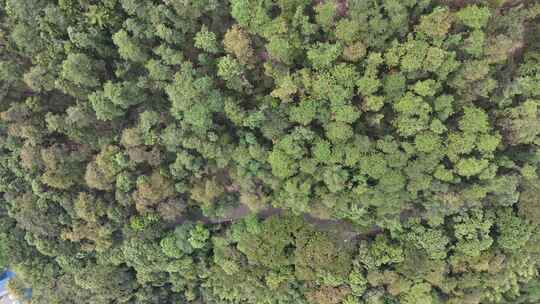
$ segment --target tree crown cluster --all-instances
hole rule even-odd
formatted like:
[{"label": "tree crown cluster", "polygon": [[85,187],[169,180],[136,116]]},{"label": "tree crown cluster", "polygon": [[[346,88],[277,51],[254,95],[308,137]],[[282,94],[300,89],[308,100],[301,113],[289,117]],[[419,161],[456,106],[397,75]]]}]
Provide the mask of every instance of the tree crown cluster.
[{"label": "tree crown cluster", "polygon": [[0,262],[18,273],[9,285],[13,293],[23,294],[26,287],[32,286],[32,303],[92,303],[371,304],[429,304],[538,303],[540,299],[540,4],[533,0],[143,0],[0,0]]}]

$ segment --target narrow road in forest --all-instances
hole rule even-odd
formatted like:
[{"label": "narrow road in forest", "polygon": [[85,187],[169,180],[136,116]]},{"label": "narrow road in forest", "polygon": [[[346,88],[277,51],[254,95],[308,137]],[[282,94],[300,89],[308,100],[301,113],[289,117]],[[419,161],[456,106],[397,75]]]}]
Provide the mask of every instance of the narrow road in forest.
[{"label": "narrow road in forest", "polygon": [[[360,232],[351,222],[346,220],[326,219],[318,218],[304,212],[303,216],[305,220],[319,230],[324,231],[328,231],[337,233],[342,237],[342,241],[346,243],[354,240],[365,239],[374,236],[383,232],[383,228],[375,227],[367,231]],[[231,223],[249,216],[253,212],[246,205],[240,204],[239,206],[230,211],[228,217],[220,218],[215,218],[207,217],[201,214],[193,214],[189,216],[182,216],[175,221],[175,226],[189,220],[195,222],[201,222],[205,224],[216,224]],[[269,207],[258,212],[257,215],[263,219],[290,211],[281,208]]]}]

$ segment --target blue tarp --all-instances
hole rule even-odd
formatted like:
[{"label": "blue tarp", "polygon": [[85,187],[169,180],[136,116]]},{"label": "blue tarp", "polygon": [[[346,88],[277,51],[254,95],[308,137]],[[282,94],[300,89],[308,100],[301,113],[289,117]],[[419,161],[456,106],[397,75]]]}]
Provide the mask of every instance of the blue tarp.
[{"label": "blue tarp", "polygon": [[[13,299],[8,296],[8,294],[7,285],[10,279],[12,279],[15,275],[15,273],[8,269],[4,269],[4,271],[0,273],[0,304],[8,303],[11,304],[18,304],[21,302]],[[32,290],[30,288],[26,288],[28,289],[25,289],[24,295],[26,299],[30,299],[32,294]]]},{"label": "blue tarp", "polygon": [[9,270],[6,270],[0,274],[0,297],[5,296],[7,293],[7,284],[11,278],[16,274]]}]

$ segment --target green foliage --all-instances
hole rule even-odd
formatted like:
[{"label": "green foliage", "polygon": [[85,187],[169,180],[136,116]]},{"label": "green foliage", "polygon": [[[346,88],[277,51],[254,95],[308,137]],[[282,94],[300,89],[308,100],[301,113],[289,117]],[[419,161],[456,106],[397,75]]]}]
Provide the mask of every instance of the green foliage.
[{"label": "green foliage", "polygon": [[67,189],[81,183],[83,171],[82,164],[83,159],[79,159],[81,155],[77,155],[73,153],[65,153],[67,152],[65,148],[58,146],[53,146],[49,148],[43,148],[41,151],[41,156],[45,169],[41,177],[42,182],[54,188],[63,189]]},{"label": "green foliage", "polygon": [[474,132],[487,132],[489,129],[488,115],[481,109],[472,107],[464,107],[464,113],[459,122],[459,128],[463,131],[476,133]]},{"label": "green foliage", "polygon": [[414,92],[419,95],[424,97],[429,96],[434,96],[437,92],[440,86],[437,82],[431,79],[424,81],[420,81],[415,84],[413,88]]},{"label": "green foliage", "polygon": [[294,60],[297,54],[294,45],[292,45],[290,41],[284,38],[276,36],[272,36],[270,40],[266,46],[269,56],[273,58],[287,64],[291,64]]},{"label": "green foliage", "polygon": [[404,236],[405,240],[410,243],[417,248],[425,250],[428,255],[431,259],[435,259],[444,260],[447,256],[447,247],[450,241],[448,237],[444,233],[444,231],[438,229],[434,229],[426,228],[420,225],[415,225],[408,234]]},{"label": "green foliage", "polygon": [[208,129],[212,123],[212,119],[211,114],[219,109],[222,105],[221,96],[219,92],[213,88],[213,82],[211,78],[206,76],[198,77],[196,72],[191,65],[187,63],[182,65],[182,69],[175,74],[174,82],[165,89],[172,101],[172,113],[175,118],[183,121],[193,126],[194,129],[203,131]]},{"label": "green foliage", "polygon": [[236,237],[238,240],[237,248],[246,255],[251,264],[257,264],[266,266],[272,269],[277,269],[292,263],[291,256],[291,252],[286,249],[294,244],[294,233],[298,231],[303,225],[302,221],[298,218],[293,217],[281,219],[278,217],[272,217],[262,222],[259,233],[251,233],[248,231],[244,231]]},{"label": "green foliage", "polygon": [[361,26],[358,21],[346,19],[340,19],[336,25],[336,37],[341,40],[347,43],[354,43],[359,39]]},{"label": "green foliage", "polygon": [[137,41],[132,37],[130,37],[128,33],[124,30],[120,30],[111,37],[114,43],[118,48],[118,52],[122,58],[136,62],[144,62],[148,59],[148,55],[138,41]]},{"label": "green foliage", "polygon": [[199,32],[195,35],[194,46],[207,52],[212,53],[217,53],[219,50],[215,33],[209,31],[207,27],[203,26]]},{"label": "green foliage", "polygon": [[458,241],[455,246],[456,250],[466,255],[466,256],[475,257],[480,255],[482,251],[487,250],[492,245],[493,241],[492,237],[489,235],[493,222],[492,218],[484,213],[480,210],[473,210],[469,213],[461,214],[454,217],[455,224],[454,227],[454,234]]},{"label": "green foliage", "polygon": [[394,263],[400,263],[404,260],[403,251],[397,244],[393,244],[390,240],[385,237],[381,236],[377,236],[374,242],[368,245],[366,242],[360,245],[358,256],[360,261],[366,269],[374,269],[383,265],[388,265]]},{"label": "green foliage", "polygon": [[539,6],[535,1],[325,0],[175,0],[153,1],[121,0],[2,0],[0,4],[0,263],[17,273],[8,288],[19,296],[30,286],[33,303],[69,303],[350,304],[440,304],[539,303],[540,209],[540,79]]},{"label": "green foliage", "polygon": [[85,179],[89,187],[104,190],[112,189],[113,184],[116,179],[116,175],[123,169],[116,160],[119,150],[117,146],[106,146],[97,156],[95,162],[89,163],[86,170]]},{"label": "green foliage", "polygon": [[303,280],[317,279],[318,278],[327,284],[335,285],[339,285],[346,282],[346,279],[351,267],[351,258],[350,254],[346,248],[337,248],[328,235],[318,232],[302,230],[297,236],[295,246],[296,247],[294,256],[295,274],[298,279]]},{"label": "green foliage", "polygon": [[458,174],[462,176],[469,177],[475,175],[477,175],[488,166],[488,161],[484,159],[469,158],[460,159],[456,166],[457,172]]},{"label": "green foliage", "polygon": [[95,87],[99,85],[99,75],[97,71],[98,66],[96,62],[92,60],[85,54],[80,54],[70,53],[65,60],[62,65],[62,70],[61,74],[63,78],[73,82],[77,85],[85,87]]},{"label": "green foliage", "polygon": [[243,69],[239,62],[230,56],[226,56],[221,58],[218,62],[218,70],[217,74],[224,80],[226,81],[228,88],[240,91],[242,90],[242,88],[248,85],[243,76]]},{"label": "green foliage", "polygon": [[319,44],[312,48],[307,51],[307,57],[311,64],[315,69],[321,69],[330,66],[339,56],[342,52],[341,46],[338,44],[330,44],[327,43],[323,44]]},{"label": "green foliage", "polygon": [[196,249],[200,249],[204,247],[210,235],[210,232],[202,225],[199,224],[194,227],[194,229],[190,231],[190,236],[188,240],[192,248]]},{"label": "green foliage", "polygon": [[302,101],[296,106],[290,110],[289,116],[292,121],[297,122],[303,125],[307,125],[315,119],[317,114],[317,107],[318,103],[316,101],[309,99]]},{"label": "green foliage", "polygon": [[88,96],[90,101],[98,119],[103,120],[111,120],[122,116],[129,107],[143,102],[146,98],[146,96],[141,89],[136,86],[133,82],[114,83],[109,81],[103,87],[103,91],[97,91]]},{"label": "green foliage", "polygon": [[502,131],[505,141],[511,145],[532,143],[540,133],[540,124],[538,118],[538,101],[529,99],[517,107],[511,108],[507,108],[502,115],[501,123]]},{"label": "green foliage", "polygon": [[448,8],[444,7],[437,7],[434,11],[429,14],[422,16],[420,24],[416,27],[416,31],[427,35],[432,38],[437,39],[444,38],[448,33],[452,24],[453,19],[451,14]]},{"label": "green foliage", "polygon": [[480,29],[486,26],[488,22],[491,15],[489,8],[485,7],[479,7],[476,5],[469,5],[457,12],[456,15],[457,19],[463,24],[469,27],[476,29]]},{"label": "green foliage", "polygon": [[470,36],[465,40],[466,44],[465,51],[470,54],[476,57],[480,57],[483,53],[483,49],[485,41],[485,33],[479,30],[477,30],[472,32]]},{"label": "green foliage", "polygon": [[336,6],[334,2],[335,1],[330,1],[326,2],[322,2],[318,5],[315,7],[316,15],[316,19],[317,23],[326,28],[330,28],[332,26],[336,13]]},{"label": "green foliage", "polygon": [[155,80],[161,81],[165,81],[169,80],[172,76],[172,72],[170,67],[164,64],[157,60],[149,60],[146,64],[146,68],[148,71],[150,79],[151,78]]},{"label": "green foliage", "polygon": [[9,266],[10,256],[10,252],[8,246],[8,237],[5,233],[1,233],[3,234],[0,234],[0,249],[2,250],[0,254],[0,265],[3,269]]},{"label": "green foliage", "polygon": [[353,132],[352,127],[348,124],[340,122],[333,122],[328,124],[326,131],[326,133],[328,137],[331,141],[337,142],[346,140],[352,136]]},{"label": "green foliage", "polygon": [[529,224],[525,221],[519,217],[513,215],[511,209],[503,209],[498,215],[498,220],[497,225],[499,233],[500,234],[497,240],[500,247],[506,250],[513,251],[517,250],[526,244],[534,230],[534,226]]}]

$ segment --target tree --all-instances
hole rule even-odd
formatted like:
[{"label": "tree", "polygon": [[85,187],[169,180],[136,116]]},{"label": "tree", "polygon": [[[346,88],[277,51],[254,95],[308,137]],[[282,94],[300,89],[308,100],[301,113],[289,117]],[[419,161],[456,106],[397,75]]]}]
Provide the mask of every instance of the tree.
[{"label": "tree", "polygon": [[361,264],[367,269],[373,269],[385,264],[400,263],[404,260],[403,251],[397,244],[393,244],[387,237],[379,235],[371,245],[366,242],[361,243],[359,248],[358,259]]},{"label": "tree", "polygon": [[148,59],[148,55],[146,51],[142,46],[142,43],[131,37],[129,35],[126,31],[122,29],[114,34],[112,37],[113,41],[118,48],[119,55],[124,59],[142,63]]},{"label": "tree", "polygon": [[81,53],[69,53],[66,59],[62,65],[62,70],[61,74],[63,78],[68,80],[80,86],[92,88],[97,86],[100,84],[99,73],[100,66],[99,62],[93,60],[86,55]]},{"label": "tree", "polygon": [[339,20],[336,25],[336,37],[346,43],[351,44],[355,42],[360,38],[360,34],[361,26],[359,22],[355,20],[351,20],[346,18]]},{"label": "tree", "polygon": [[215,34],[216,33],[210,32],[206,26],[202,26],[200,31],[196,34],[195,39],[195,44],[194,42],[195,47],[199,48],[207,52],[212,53],[217,53],[219,50],[217,43],[217,39]]},{"label": "tree", "polygon": [[218,63],[218,76],[219,76],[226,81],[228,87],[238,91],[242,91],[242,88],[248,86],[249,84],[245,79],[243,75],[243,68],[238,61],[233,58],[229,56],[225,56],[220,59]]},{"label": "tree", "polygon": [[477,175],[483,171],[488,165],[488,160],[482,159],[479,160],[475,158],[467,158],[465,159],[460,159],[456,166],[457,172],[458,174],[462,176],[469,177],[475,175]]},{"label": "tree", "polygon": [[493,222],[489,215],[483,214],[482,210],[474,209],[472,211],[455,216],[453,220],[457,223],[454,226],[454,234],[458,241],[455,246],[457,251],[469,257],[475,257],[480,255],[482,251],[487,250],[493,243],[493,238],[489,235]]},{"label": "tree", "polygon": [[363,58],[366,54],[367,53],[366,48],[364,44],[360,42],[356,42],[356,43],[350,45],[344,48],[343,52],[343,56],[346,60],[354,62],[356,62]]},{"label": "tree", "polygon": [[456,13],[457,20],[461,23],[469,27],[476,29],[480,29],[486,26],[491,16],[491,13],[488,7],[480,7],[476,5],[471,5],[462,9]]},{"label": "tree", "polygon": [[444,7],[439,7],[429,14],[421,16],[420,24],[416,27],[416,31],[427,35],[432,38],[437,39],[444,38],[448,33],[453,22],[453,18],[448,8]]},{"label": "tree", "polygon": [[194,249],[200,249],[206,246],[206,242],[210,236],[210,232],[203,226],[204,225],[198,224],[194,227],[194,229],[190,231],[190,236],[188,240],[191,245]]},{"label": "tree", "polygon": [[295,275],[301,280],[317,280],[336,286],[344,283],[351,269],[351,257],[348,248],[339,248],[332,241],[328,235],[308,229],[303,229],[297,236],[295,254]]},{"label": "tree", "polygon": [[225,49],[228,53],[233,54],[237,58],[240,63],[247,64],[253,60],[254,52],[251,46],[251,42],[247,32],[237,25],[233,25],[224,35],[223,42]]},{"label": "tree", "polygon": [[111,120],[122,116],[129,107],[141,103],[146,100],[147,97],[143,90],[138,87],[132,82],[113,83],[109,81],[103,87],[103,91],[96,91],[89,96],[89,100],[96,113],[97,118],[101,120]]},{"label": "tree", "polygon": [[[214,84],[211,78],[206,76],[198,76],[192,65],[188,63],[182,65],[181,70],[175,74],[174,82],[165,89],[172,102],[172,114],[179,120],[183,120],[197,130],[208,130],[212,124],[212,113],[221,109],[223,101],[220,93],[214,88]],[[205,102],[200,103],[201,100]]]},{"label": "tree", "polygon": [[161,174],[157,171],[155,171],[149,176],[139,176],[136,181],[137,189],[133,194],[134,201],[135,201],[137,210],[143,214],[148,209],[173,196],[174,194],[174,188],[172,182],[166,177]]},{"label": "tree", "polygon": [[519,106],[514,108],[508,108],[503,114],[499,123],[502,128],[503,139],[510,145],[516,145],[522,143],[527,144],[535,140],[538,134],[540,134],[540,126],[538,122],[538,102],[529,99]]},{"label": "tree", "polygon": [[106,146],[97,156],[94,162],[89,163],[86,169],[85,180],[89,187],[104,190],[111,190],[113,187],[116,180],[116,175],[123,169],[116,159],[120,152],[118,147],[114,146]]},{"label": "tree", "polygon": [[509,209],[505,209],[500,211],[498,215],[499,222],[497,222],[497,227],[499,232],[499,236],[497,239],[497,244],[505,250],[514,251],[525,245],[531,236],[532,233],[535,228],[531,225],[524,221],[520,218],[512,214],[513,212]]},{"label": "tree", "polygon": [[76,153],[69,153],[65,147],[57,146],[53,146],[48,148],[43,148],[41,151],[41,156],[45,169],[44,173],[42,174],[41,179],[44,183],[52,187],[60,189],[67,189],[81,183],[83,174],[82,163],[84,160],[84,154],[77,155]]},{"label": "tree", "polygon": [[277,269],[291,264],[291,253],[285,249],[289,246],[294,246],[294,235],[303,225],[302,221],[298,218],[294,217],[283,217],[275,216],[269,218],[262,223],[259,233],[254,233],[244,232],[237,236],[238,241],[237,248],[248,257],[248,261],[252,264],[256,264],[263,265],[272,269]]},{"label": "tree", "polygon": [[463,131],[472,132],[470,133],[481,132],[487,132],[489,129],[488,115],[481,109],[472,107],[464,107],[464,113],[459,123],[459,128]]}]

